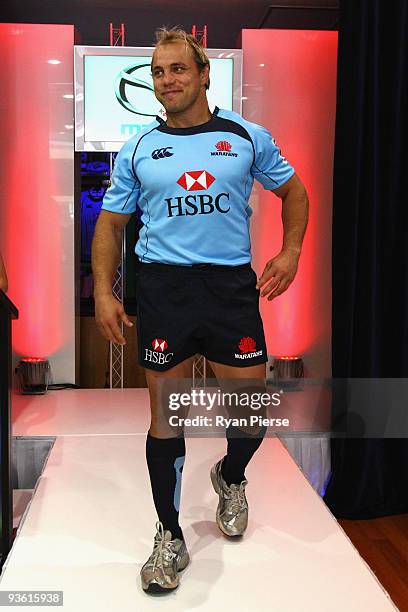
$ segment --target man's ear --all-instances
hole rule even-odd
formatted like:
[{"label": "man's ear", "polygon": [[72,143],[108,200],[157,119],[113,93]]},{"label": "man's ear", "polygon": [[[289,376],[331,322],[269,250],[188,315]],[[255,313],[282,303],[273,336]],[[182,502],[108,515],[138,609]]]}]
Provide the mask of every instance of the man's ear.
[{"label": "man's ear", "polygon": [[209,75],[209,68],[206,64],[203,69],[201,73],[201,84],[205,85],[208,81]]}]

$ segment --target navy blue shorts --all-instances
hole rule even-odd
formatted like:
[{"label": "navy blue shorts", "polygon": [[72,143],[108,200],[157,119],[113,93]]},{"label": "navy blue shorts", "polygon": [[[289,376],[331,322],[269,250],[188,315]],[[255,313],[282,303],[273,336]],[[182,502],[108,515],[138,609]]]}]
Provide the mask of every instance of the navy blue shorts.
[{"label": "navy blue shorts", "polygon": [[162,264],[141,264],[137,284],[137,323],[139,362],[143,367],[159,371],[167,370],[195,354],[200,354],[212,361],[232,366],[245,367],[267,362],[267,354],[263,326],[259,311],[259,291],[256,287],[257,277],[250,264],[227,266],[203,264],[195,266],[182,266]]}]

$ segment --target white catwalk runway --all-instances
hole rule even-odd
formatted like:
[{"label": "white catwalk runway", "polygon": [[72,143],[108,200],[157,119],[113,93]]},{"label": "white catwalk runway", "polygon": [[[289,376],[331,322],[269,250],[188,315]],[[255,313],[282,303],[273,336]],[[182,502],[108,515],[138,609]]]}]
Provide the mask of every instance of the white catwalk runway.
[{"label": "white catwalk runway", "polygon": [[[13,436],[55,436],[56,440],[3,570],[0,590],[63,590],[65,612],[131,612],[155,610],[176,611],[198,610],[216,612],[226,609],[245,612],[383,612],[397,609],[279,440],[275,438],[266,439],[247,468],[250,521],[243,542],[230,541],[219,532],[214,521],[217,498],[210,484],[209,469],[225,450],[225,440],[218,438],[186,438],[187,451],[183,477],[180,516],[192,562],[183,573],[180,589],[163,597],[150,597],[141,590],[139,569],[152,551],[155,517],[144,453],[145,432],[149,426],[147,389],[90,390],[49,391],[45,396],[13,396]],[[40,605],[36,610],[50,610]]]}]

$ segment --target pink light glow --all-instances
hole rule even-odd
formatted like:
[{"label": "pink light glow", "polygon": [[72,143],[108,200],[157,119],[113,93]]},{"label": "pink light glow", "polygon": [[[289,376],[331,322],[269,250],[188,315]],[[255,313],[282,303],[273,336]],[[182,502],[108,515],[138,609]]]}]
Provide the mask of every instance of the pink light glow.
[{"label": "pink light glow", "polygon": [[[337,32],[284,30],[243,30],[242,43],[244,55],[244,87],[243,117],[266,126],[282,149],[282,153],[294,167],[307,189],[310,201],[309,224],[296,278],[287,291],[272,301],[260,299],[269,355],[306,355],[310,374],[318,376],[331,375],[331,238],[332,182],[334,143],[337,50]],[[282,243],[280,200],[272,193],[258,187],[253,198],[255,204],[252,228],[253,265],[259,277],[268,260],[280,251]]]},{"label": "pink light glow", "polygon": [[64,211],[61,202],[61,174],[65,169],[56,136],[59,109],[55,102],[55,89],[65,83],[72,81],[72,63],[49,64],[50,58],[62,56],[73,44],[73,26],[18,24],[0,24],[0,40],[2,96],[2,111],[0,121],[0,130],[4,135],[1,140],[4,154],[2,158],[2,248],[9,280],[9,296],[19,310],[19,319],[13,323],[13,350],[20,355],[51,355],[59,350],[65,341],[67,318],[64,314],[64,286],[66,282],[61,271],[61,262],[67,259],[62,240]]}]

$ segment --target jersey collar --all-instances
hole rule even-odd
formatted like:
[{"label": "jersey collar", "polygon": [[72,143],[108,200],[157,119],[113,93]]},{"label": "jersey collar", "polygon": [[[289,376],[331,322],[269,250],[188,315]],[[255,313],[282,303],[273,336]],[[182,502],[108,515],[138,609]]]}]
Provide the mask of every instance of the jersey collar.
[{"label": "jersey collar", "polygon": [[207,131],[207,129],[214,121],[218,115],[219,109],[216,105],[210,119],[206,122],[202,124],[185,128],[176,128],[167,126],[166,122],[159,116],[157,114],[156,119],[160,125],[157,129],[162,132],[170,134],[179,135],[190,135],[199,133]]}]

